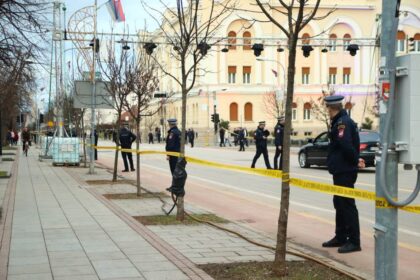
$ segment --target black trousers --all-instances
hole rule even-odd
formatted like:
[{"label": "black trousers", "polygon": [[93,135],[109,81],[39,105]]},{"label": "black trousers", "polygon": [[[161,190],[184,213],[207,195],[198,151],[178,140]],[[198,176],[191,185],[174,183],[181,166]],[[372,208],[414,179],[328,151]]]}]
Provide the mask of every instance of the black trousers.
[{"label": "black trousers", "polygon": [[224,135],[222,136],[220,136],[220,147],[225,147],[226,146],[225,143],[224,139]]},{"label": "black trousers", "polygon": [[243,140],[241,140],[239,141],[240,147],[239,151],[245,151],[245,147],[244,144],[245,144]]},{"label": "black trousers", "polygon": [[194,139],[190,139],[191,148],[192,147],[194,147]]},{"label": "black trousers", "polygon": [[261,155],[261,154],[263,155],[266,167],[267,168],[271,169],[270,163],[269,160],[267,147],[257,147],[257,150],[252,163],[251,167],[254,168],[255,168],[255,166],[256,162]]},{"label": "black trousers", "polygon": [[174,156],[169,156],[169,163],[171,174],[173,174],[177,163],[178,157]]},{"label": "black trousers", "polygon": [[134,166],[132,157],[132,153],[130,152],[131,153],[126,152],[122,152],[122,156],[124,164],[124,170],[129,170],[128,162],[127,161],[127,157],[130,165],[131,170],[134,170]]},{"label": "black trousers", "polygon": [[[344,241],[348,240],[355,245],[360,245],[360,230],[358,212],[354,199],[338,196],[334,196],[333,199],[334,207],[336,210],[336,227],[335,231],[337,239]],[[348,173],[342,173],[333,175],[334,186],[335,185],[346,187],[353,188],[357,178],[357,172],[350,172]]]},{"label": "black trousers", "polygon": [[282,146],[276,146],[276,149],[274,159],[274,169],[277,169],[282,170]]}]

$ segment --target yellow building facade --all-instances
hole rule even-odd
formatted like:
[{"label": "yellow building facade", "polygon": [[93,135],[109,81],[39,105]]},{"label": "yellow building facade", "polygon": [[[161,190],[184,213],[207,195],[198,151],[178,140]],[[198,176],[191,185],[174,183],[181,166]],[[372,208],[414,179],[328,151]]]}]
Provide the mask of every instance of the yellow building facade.
[{"label": "yellow building facade", "polygon": [[[322,15],[334,8],[336,9],[331,15],[322,20],[310,22],[300,34],[300,40],[297,54],[292,124],[294,138],[299,139],[315,136],[326,129],[325,125],[317,115],[314,108],[320,101],[323,91],[345,96],[345,107],[360,127],[367,117],[374,120],[373,128],[378,125],[375,115],[376,97],[379,89],[377,84],[378,74],[379,50],[375,43],[380,31],[381,0],[322,0],[318,15]],[[272,103],[281,100],[285,86],[288,53],[284,34],[274,24],[257,21],[266,19],[263,15],[250,12],[258,9],[252,1],[238,1],[240,5],[237,10],[226,17],[218,27],[216,37],[225,37],[229,39],[213,47],[207,56],[200,64],[201,71],[187,101],[187,125],[200,133],[212,133],[214,124],[209,120],[215,109],[222,119],[230,122],[230,129],[245,127],[249,130],[255,130],[259,121],[265,120],[270,130],[275,126],[277,113]],[[407,0],[402,3],[397,45],[398,55],[413,51],[420,52],[420,0]],[[155,118],[181,118],[181,103],[179,89],[170,76],[161,76],[160,81],[160,90],[164,92],[175,93],[165,104],[164,112]],[[178,69],[176,64],[165,51],[161,50],[158,57],[171,73],[177,76]],[[260,56],[256,57],[251,47],[255,43],[266,44]],[[313,49],[308,57],[304,57],[300,45],[313,45]],[[358,44],[359,49],[353,57],[346,49],[349,44]],[[272,14],[286,26],[286,19],[280,14]],[[162,36],[162,32],[158,30],[153,36]],[[274,6],[279,1],[271,1]]]}]

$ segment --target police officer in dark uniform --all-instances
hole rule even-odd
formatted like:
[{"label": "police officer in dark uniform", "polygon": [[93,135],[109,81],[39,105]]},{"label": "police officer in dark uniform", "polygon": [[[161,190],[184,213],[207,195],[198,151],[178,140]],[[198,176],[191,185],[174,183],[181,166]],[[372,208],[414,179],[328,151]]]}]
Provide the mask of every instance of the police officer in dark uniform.
[{"label": "police officer in dark uniform", "polygon": [[[136,140],[136,136],[128,129],[128,124],[125,124],[123,128],[120,131],[119,138],[120,144],[122,149],[131,149],[132,143]],[[124,170],[121,172],[128,172],[129,170],[128,168],[127,157],[130,165],[131,171],[135,171],[131,152],[123,152],[122,150],[122,156],[124,163]]]},{"label": "police officer in dark uniform", "polygon": [[256,161],[257,161],[259,157],[260,157],[262,153],[264,158],[265,164],[267,169],[272,169],[270,165],[268,154],[267,145],[267,138],[269,135],[269,131],[265,130],[265,121],[261,121],[255,133],[254,140],[255,138],[256,146],[256,153],[253,160],[251,167],[251,168],[255,168]]},{"label": "police officer in dark uniform", "polygon": [[237,138],[239,142],[240,147],[239,151],[245,151],[245,135],[244,130],[242,127],[239,131]]},{"label": "police officer in dark uniform", "polygon": [[[330,141],[327,162],[329,172],[333,175],[333,179],[334,185],[351,188],[353,188],[357,178],[358,167],[363,169],[364,165],[363,159],[359,159],[359,151],[360,141],[357,126],[344,109],[342,104],[343,96],[329,96],[324,99],[331,119]],[[354,199],[334,195],[333,202],[336,212],[336,220],[335,237],[321,245],[324,247],[339,247],[338,253],[347,253],[361,251],[360,242],[360,233],[358,212]]]},{"label": "police officer in dark uniform", "polygon": [[278,169],[282,170],[282,148],[283,144],[284,126],[285,118],[282,116],[277,118],[278,122],[274,129],[275,143],[276,149],[274,159],[274,169]]},{"label": "police officer in dark uniform", "polygon": [[[177,120],[175,119],[168,119],[168,123],[170,128],[168,131],[166,141],[166,148],[165,148],[167,152],[180,152],[180,141],[181,133],[179,129],[177,127]],[[168,161],[170,166],[171,174],[173,174],[177,163],[178,157],[174,156],[167,156]]]}]

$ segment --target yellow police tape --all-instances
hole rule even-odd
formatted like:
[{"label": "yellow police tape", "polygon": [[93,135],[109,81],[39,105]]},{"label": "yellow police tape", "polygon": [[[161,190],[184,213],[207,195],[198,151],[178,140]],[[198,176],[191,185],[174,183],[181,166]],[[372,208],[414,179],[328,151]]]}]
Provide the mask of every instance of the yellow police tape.
[{"label": "yellow police tape", "polygon": [[[364,190],[348,188],[329,184],[294,178],[289,178],[289,174],[283,173],[279,170],[270,170],[259,168],[251,168],[242,166],[218,163],[186,156],[187,162],[210,167],[243,172],[274,178],[282,178],[282,181],[288,181],[289,179],[291,185],[305,189],[318,192],[350,198],[371,201],[375,201],[376,208],[393,208],[394,206],[390,205],[385,198],[376,197],[375,192]],[[146,155],[147,154],[158,154],[172,156],[180,156],[180,153],[176,152],[171,152],[147,150],[141,151],[134,149],[123,149],[120,147],[116,148],[115,146],[94,146],[95,149],[102,150],[115,150],[117,149],[123,152],[129,152]],[[399,209],[410,212],[420,214],[420,205],[414,205],[410,206],[399,207]]]}]

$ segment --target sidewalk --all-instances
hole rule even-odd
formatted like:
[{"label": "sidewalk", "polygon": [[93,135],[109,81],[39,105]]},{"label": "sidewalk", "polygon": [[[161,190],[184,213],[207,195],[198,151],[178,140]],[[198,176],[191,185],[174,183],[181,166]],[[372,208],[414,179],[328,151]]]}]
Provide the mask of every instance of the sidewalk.
[{"label": "sidewalk", "polygon": [[114,209],[88,191],[85,187],[62,168],[52,166],[50,162],[39,162],[37,158],[38,150],[32,149],[29,156],[16,158],[14,176],[10,179],[4,199],[13,202],[6,205],[2,213],[9,213],[0,220],[0,280],[7,279],[58,279],[167,279],[212,279],[147,228],[121,215]]}]

